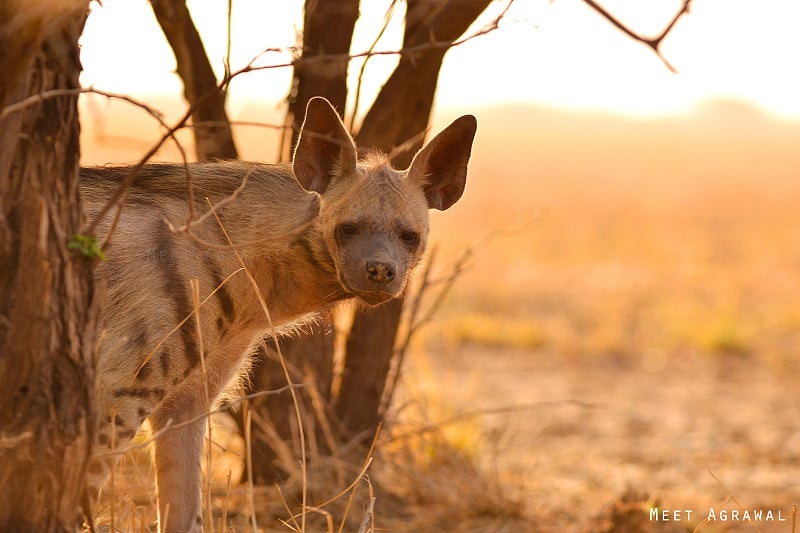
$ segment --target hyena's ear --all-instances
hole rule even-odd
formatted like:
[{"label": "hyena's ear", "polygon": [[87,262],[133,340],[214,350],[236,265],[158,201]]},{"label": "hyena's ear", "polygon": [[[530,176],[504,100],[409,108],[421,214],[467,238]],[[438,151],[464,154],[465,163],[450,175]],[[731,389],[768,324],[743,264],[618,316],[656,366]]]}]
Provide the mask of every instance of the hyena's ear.
[{"label": "hyena's ear", "polygon": [[470,114],[457,119],[435,137],[414,157],[408,172],[409,179],[419,182],[428,200],[429,208],[445,210],[455,203],[461,196],[465,187],[467,168],[477,124],[476,118]]},{"label": "hyena's ear", "polygon": [[313,97],[308,102],[305,117],[294,154],[292,167],[295,175],[305,190],[322,193],[326,190],[333,175],[348,175],[354,172],[356,163],[356,150],[352,139],[332,105],[324,97]]}]

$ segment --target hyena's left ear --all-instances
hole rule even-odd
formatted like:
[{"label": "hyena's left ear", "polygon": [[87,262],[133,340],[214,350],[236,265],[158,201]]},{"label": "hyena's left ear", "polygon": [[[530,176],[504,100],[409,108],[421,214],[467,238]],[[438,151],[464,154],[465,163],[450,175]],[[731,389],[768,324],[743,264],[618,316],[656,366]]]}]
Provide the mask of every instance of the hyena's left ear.
[{"label": "hyena's left ear", "polygon": [[476,118],[470,114],[457,119],[435,137],[414,157],[408,172],[409,179],[420,183],[428,201],[429,208],[445,210],[455,203],[461,196],[465,187],[467,168],[477,124]]},{"label": "hyena's left ear", "polygon": [[292,167],[295,175],[305,190],[322,193],[326,190],[333,175],[348,175],[354,172],[356,164],[356,150],[352,139],[332,105],[324,97],[313,97],[308,102],[305,117],[294,153]]}]

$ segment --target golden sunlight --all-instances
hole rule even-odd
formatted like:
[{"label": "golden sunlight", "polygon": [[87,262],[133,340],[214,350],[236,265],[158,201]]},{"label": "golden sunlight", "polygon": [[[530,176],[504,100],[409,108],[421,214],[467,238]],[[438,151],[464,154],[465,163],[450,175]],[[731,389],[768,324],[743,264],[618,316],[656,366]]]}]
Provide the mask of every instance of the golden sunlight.
[{"label": "golden sunlight", "polygon": [[[648,116],[685,111],[703,101],[720,97],[742,100],[778,116],[800,117],[800,71],[790,66],[789,51],[800,50],[800,35],[791,25],[800,18],[800,4],[790,0],[778,0],[757,5],[743,0],[710,0],[691,3],[691,12],[681,20],[663,44],[663,54],[680,73],[672,74],[647,47],[628,38],[583,3],[575,0],[514,2],[496,30],[450,50],[444,65],[437,99],[440,107],[461,108],[512,102]],[[83,84],[106,90],[139,94],[173,94],[180,91],[180,83],[174,72],[174,60],[146,0],[105,0],[102,6],[94,4],[82,41]],[[269,48],[281,50],[264,54],[256,63],[263,65],[287,63],[302,22],[302,1],[272,2],[238,0],[232,4],[231,68],[238,69]],[[622,23],[643,36],[656,36],[681,5],[681,0],[642,3],[634,0],[614,0],[603,3]],[[226,2],[193,1],[188,3],[218,75],[222,72],[227,40]],[[233,82],[231,106],[243,105],[236,95],[271,102],[279,101],[288,91],[291,73],[287,68],[250,74]],[[354,53],[366,51],[375,39],[389,2],[364,2],[352,49]],[[373,96],[396,60],[390,57],[372,58],[365,82],[367,97]],[[376,50],[391,50],[399,48],[402,5]],[[473,33],[493,20],[505,8],[505,2],[495,2],[468,33]],[[353,84],[361,60],[352,62]]]}]

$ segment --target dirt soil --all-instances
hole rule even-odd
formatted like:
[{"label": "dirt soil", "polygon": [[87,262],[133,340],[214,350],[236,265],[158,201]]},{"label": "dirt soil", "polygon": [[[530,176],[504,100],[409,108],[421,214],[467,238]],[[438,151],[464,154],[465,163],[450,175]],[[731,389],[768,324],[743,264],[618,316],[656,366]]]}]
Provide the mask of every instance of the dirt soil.
[{"label": "dirt soil", "polygon": [[[603,531],[601,516],[609,513],[609,503],[620,503],[626,491],[668,513],[670,523],[652,521],[626,530],[717,531],[792,532],[792,505],[800,502],[800,407],[795,374],[765,367],[747,358],[689,355],[667,361],[655,355],[634,359],[611,355],[588,360],[570,360],[545,352],[461,346],[428,362],[439,396],[447,399],[454,413],[500,408],[501,412],[480,416],[483,443],[497,447],[480,456],[496,457],[498,473],[510,487],[519,487],[532,515],[537,516],[544,531]],[[745,509],[752,515],[760,508],[762,521],[743,521]],[[712,510],[718,521],[702,523]],[[739,510],[739,520],[733,520],[733,510]],[[504,413],[507,406],[520,406]]]}]

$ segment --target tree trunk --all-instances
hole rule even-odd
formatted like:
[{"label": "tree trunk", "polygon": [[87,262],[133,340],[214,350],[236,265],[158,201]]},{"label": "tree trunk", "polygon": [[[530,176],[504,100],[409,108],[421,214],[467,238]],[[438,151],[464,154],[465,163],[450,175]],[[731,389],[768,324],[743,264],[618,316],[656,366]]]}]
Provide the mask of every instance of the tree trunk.
[{"label": "tree trunk", "polygon": [[[347,94],[346,78],[348,59],[340,57],[331,58],[318,56],[341,55],[349,52],[354,25],[358,15],[358,0],[345,0],[334,2],[322,2],[310,0],[306,2],[304,18],[303,53],[294,70],[294,89],[289,105],[289,117],[292,124],[289,152],[293,150],[305,113],[307,102],[313,96],[325,96],[343,115]],[[254,418],[270,425],[271,436],[266,435],[263,427],[254,423],[252,445],[253,478],[268,482],[280,479],[295,465],[281,465],[285,460],[277,447],[294,441],[294,413],[291,406],[291,395],[287,392],[277,396],[254,401],[251,405]],[[309,334],[298,337],[287,337],[280,340],[283,355],[288,365],[299,370],[292,380],[303,380],[308,387],[314,387],[326,403],[330,404],[333,369],[334,332],[328,324],[313,325]],[[284,375],[276,354],[265,354],[261,348],[258,353],[259,363],[252,370],[251,391],[274,390],[286,384]],[[300,390],[297,396],[303,402],[302,411],[307,414],[318,412],[313,406],[313,399],[306,390]],[[329,451],[321,424],[317,424],[315,433],[307,432],[316,440],[321,451]],[[237,416],[238,425],[243,429],[243,420]],[[309,424],[314,418],[306,417]]]},{"label": "tree trunk", "polygon": [[[365,118],[357,137],[357,146],[364,151],[377,149],[387,153],[404,144],[404,149],[395,153],[392,162],[398,168],[407,168],[416,152],[423,146],[423,133],[427,129],[442,61],[448,48],[442,44],[452,43],[461,36],[492,0],[408,0],[403,48],[409,49],[436,42],[437,46],[404,54],[387,82],[383,87]],[[403,307],[402,299],[396,299],[376,308],[364,308],[356,314],[348,340],[340,392],[335,405],[335,412],[349,432],[370,438],[383,414],[379,412],[381,401],[393,355],[395,338]]]},{"label": "tree trunk", "polygon": [[[404,53],[392,74],[381,90],[365,118],[356,138],[359,149],[364,150],[377,149],[388,152],[413,139],[402,151],[393,155],[393,164],[400,168],[407,168],[416,152],[422,147],[424,139],[421,135],[428,127],[440,69],[449,45],[462,35],[492,1],[489,0],[408,0],[403,48],[417,50]],[[425,44],[431,44],[431,48],[425,48]]]},{"label": "tree trunk", "polygon": [[[0,525],[3,532],[77,531],[85,509],[85,476],[95,419],[93,338],[97,313],[92,280],[92,260],[67,249],[67,243],[81,229],[81,215],[78,188],[79,162],[79,131],[76,93],[38,101],[0,119],[0,403]],[[0,105],[4,107],[46,90],[78,88],[79,63],[77,42],[88,10],[88,1],[27,3],[4,3],[0,8]]]},{"label": "tree trunk", "polygon": [[184,0],[151,0],[153,11],[175,55],[177,66],[177,72],[184,84],[184,97],[193,108],[192,119],[194,129],[195,149],[198,160],[203,161],[218,159],[237,159],[238,155],[233,139],[231,128],[225,109],[225,93],[218,90],[215,76],[199,34],[194,24]]},{"label": "tree trunk", "polygon": [[389,301],[375,308],[368,308],[364,306],[357,310],[346,342],[345,361],[340,388],[334,406],[334,412],[348,436],[356,436],[367,442],[372,439],[381,415],[379,409],[392,359],[395,338],[403,308],[404,299],[400,297]]},{"label": "tree trunk", "polygon": [[341,0],[333,2],[324,2],[316,0],[306,0],[305,4],[302,57],[294,65],[294,85],[289,105],[289,113],[292,125],[290,149],[293,151],[303,121],[308,100],[315,96],[325,96],[343,118],[347,95],[347,70],[349,62],[349,54],[354,26],[359,14],[359,0]]},{"label": "tree trunk", "polygon": [[[315,451],[323,453],[332,452],[323,429],[329,418],[330,391],[333,375],[332,359],[334,336],[332,329],[321,325],[316,325],[311,333],[297,337],[280,339],[281,351],[294,384],[304,384],[297,392],[307,437],[313,439]],[[251,447],[253,478],[257,484],[267,484],[286,479],[296,468],[296,458],[300,456],[297,438],[296,419],[291,392],[284,390],[277,395],[257,398],[250,401],[249,408],[253,418]],[[252,370],[251,391],[275,391],[283,388],[287,383],[272,340],[268,339],[259,350],[257,360]],[[237,416],[237,422],[244,435],[243,418]],[[321,400],[321,405],[315,405],[315,398]]]}]

